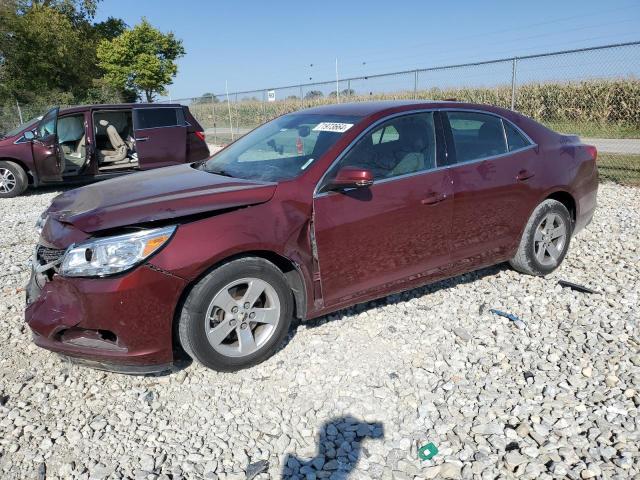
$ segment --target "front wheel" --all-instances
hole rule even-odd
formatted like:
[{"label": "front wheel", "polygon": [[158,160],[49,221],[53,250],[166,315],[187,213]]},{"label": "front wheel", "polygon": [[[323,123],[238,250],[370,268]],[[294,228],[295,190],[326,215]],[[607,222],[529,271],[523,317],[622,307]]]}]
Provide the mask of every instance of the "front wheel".
[{"label": "front wheel", "polygon": [[23,193],[26,189],[28,185],[28,178],[26,172],[16,163],[9,161],[0,161],[0,198],[10,198],[15,197]]},{"label": "front wheel", "polygon": [[249,367],[264,361],[274,353],[288,332],[293,313],[292,293],[282,272],[272,263],[260,258],[243,258],[226,264],[213,271],[196,284],[186,299],[179,321],[178,330],[180,342],[184,350],[194,359],[205,366],[220,371],[234,371]]},{"label": "front wheel", "polygon": [[532,275],[543,276],[552,272],[561,264],[568,250],[572,232],[572,224],[570,214],[566,207],[559,201],[548,199],[538,205],[532,214],[526,226],[516,254],[509,262],[512,267],[520,272]]}]

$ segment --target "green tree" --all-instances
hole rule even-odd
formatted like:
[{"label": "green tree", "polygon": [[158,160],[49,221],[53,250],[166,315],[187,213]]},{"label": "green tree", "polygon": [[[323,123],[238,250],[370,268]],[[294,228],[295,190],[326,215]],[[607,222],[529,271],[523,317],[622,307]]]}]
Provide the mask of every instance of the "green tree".
[{"label": "green tree", "polygon": [[305,99],[314,99],[323,97],[323,93],[321,91],[317,90],[311,90],[305,94]]},{"label": "green tree", "polygon": [[120,19],[110,18],[103,22],[92,23],[99,0],[0,0],[0,104],[30,103],[36,108],[44,108],[52,104],[81,103],[86,101],[118,102],[127,97],[128,92],[104,85],[101,79],[103,72],[98,68],[95,45],[103,38],[109,39],[119,35],[126,29],[126,24]]},{"label": "green tree", "polygon": [[164,34],[150,24],[144,17],[141,23],[111,40],[102,40],[97,47],[98,64],[105,72],[105,78],[107,82],[116,88],[135,91],[140,95],[144,94],[146,102],[152,102],[156,94],[166,94],[166,85],[170,85],[177,72],[176,60],[186,54],[181,41],[176,38],[173,33]]}]

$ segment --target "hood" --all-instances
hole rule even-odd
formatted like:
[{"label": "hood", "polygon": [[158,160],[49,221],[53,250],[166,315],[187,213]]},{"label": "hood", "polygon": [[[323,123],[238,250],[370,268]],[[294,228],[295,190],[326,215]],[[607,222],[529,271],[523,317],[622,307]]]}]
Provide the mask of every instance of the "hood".
[{"label": "hood", "polygon": [[199,170],[189,165],[172,166],[129,175],[68,191],[55,198],[48,211],[49,215],[60,222],[70,224],[85,232],[93,232],[112,228],[180,217],[214,211],[263,203],[269,200],[274,194],[277,184],[226,177]]}]

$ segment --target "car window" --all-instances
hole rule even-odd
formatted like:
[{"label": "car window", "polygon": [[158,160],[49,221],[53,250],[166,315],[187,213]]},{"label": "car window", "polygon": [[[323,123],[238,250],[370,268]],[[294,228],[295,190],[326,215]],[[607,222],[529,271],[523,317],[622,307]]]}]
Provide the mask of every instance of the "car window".
[{"label": "car window", "polygon": [[291,179],[296,177],[309,168],[343,136],[356,125],[360,118],[353,116],[318,114],[302,112],[283,115],[257,128],[242,137],[225,149],[211,157],[201,168],[208,172],[239,178],[277,182]]},{"label": "car window", "polygon": [[447,114],[455,148],[455,158],[457,163],[503,154],[507,152],[507,147],[501,119],[493,115],[471,112],[447,112]]},{"label": "car window", "polygon": [[436,147],[434,121],[432,112],[421,113],[396,117],[386,122],[361,138],[336,166],[329,177],[333,178],[340,168],[350,166],[371,170],[375,180],[385,179],[435,168]]},{"label": "car window", "polygon": [[312,129],[317,125],[308,123],[306,124],[301,124],[295,128],[282,128],[269,137],[255,144],[238,156],[238,162],[247,162],[267,160],[274,160],[304,156],[312,154],[320,133],[319,131]]},{"label": "car window", "polygon": [[134,118],[135,128],[138,129],[154,128],[176,126],[185,126],[184,113],[181,108],[145,108],[134,110]]},{"label": "car window", "polygon": [[507,121],[503,121],[504,126],[507,139],[508,147],[509,151],[513,151],[521,149],[531,145],[531,142],[524,137],[516,128]]},{"label": "car window", "polygon": [[57,133],[57,122],[58,108],[49,111],[42,119],[38,125],[37,132],[39,138],[45,138],[53,134]]},{"label": "car window", "polygon": [[399,139],[399,135],[394,125],[389,125],[376,130],[372,135],[372,140],[373,144],[377,144],[390,142],[395,141]]}]

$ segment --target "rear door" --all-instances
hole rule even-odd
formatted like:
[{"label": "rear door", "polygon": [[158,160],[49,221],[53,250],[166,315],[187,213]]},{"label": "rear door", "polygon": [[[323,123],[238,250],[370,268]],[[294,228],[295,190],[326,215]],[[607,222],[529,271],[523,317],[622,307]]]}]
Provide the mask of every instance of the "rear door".
[{"label": "rear door", "polygon": [[182,107],[155,107],[153,108],[137,108],[133,110],[133,115],[135,146],[139,163],[141,169],[149,169],[184,163],[187,157],[187,128]]},{"label": "rear door", "polygon": [[46,182],[51,182],[62,181],[62,174],[64,170],[64,157],[58,142],[57,127],[59,108],[56,107],[47,112],[40,121],[36,129],[36,137],[32,142],[32,151],[38,177],[39,181]]},{"label": "rear door", "polygon": [[530,180],[535,172],[536,146],[521,132],[509,122],[498,116],[487,113],[460,110],[447,112],[442,117],[447,138],[448,160],[454,192],[453,221],[451,240],[452,259],[457,268],[463,270],[502,261],[517,247],[522,229],[537,198],[535,190],[530,187]]}]

